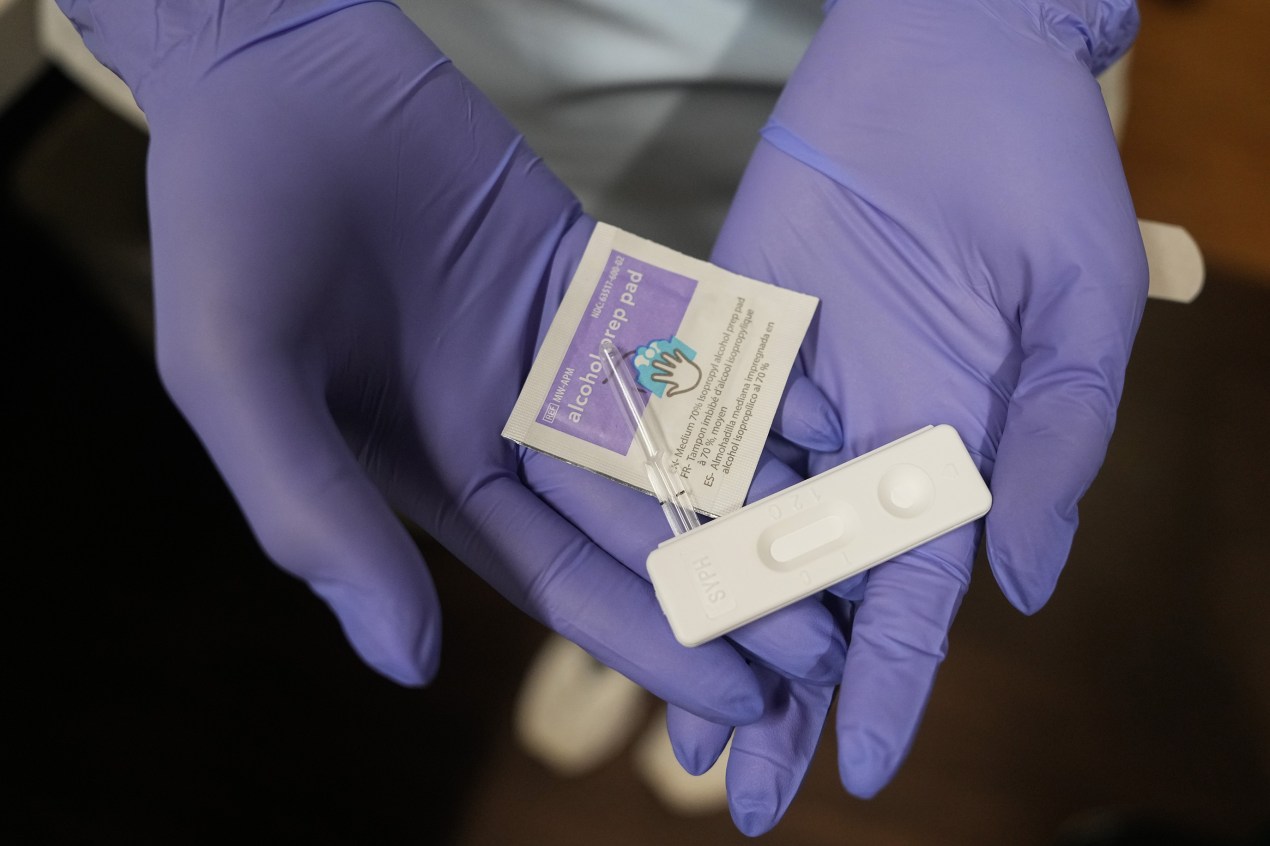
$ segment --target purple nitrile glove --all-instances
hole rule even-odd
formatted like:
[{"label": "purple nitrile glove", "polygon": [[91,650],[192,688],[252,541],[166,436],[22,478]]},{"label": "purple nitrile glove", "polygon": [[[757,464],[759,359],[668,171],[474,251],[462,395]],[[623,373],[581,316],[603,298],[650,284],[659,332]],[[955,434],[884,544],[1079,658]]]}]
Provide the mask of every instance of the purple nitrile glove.
[{"label": "purple nitrile glove", "polygon": [[[762,135],[713,256],[728,269],[820,296],[823,300],[802,360],[843,416],[845,447],[839,455],[811,457],[817,472],[929,424],[952,423],[990,481],[995,503],[986,520],[988,553],[997,582],[1015,607],[1032,614],[1049,598],[1065,561],[1077,522],[1077,503],[1099,469],[1111,433],[1128,357],[1146,296],[1147,267],[1108,117],[1093,75],[1128,47],[1138,23],[1132,0],[839,0],[791,80]],[[867,798],[887,784],[909,750],[969,577],[982,525],[959,530],[874,569],[837,592],[855,605],[837,715],[840,774],[848,791]],[[772,716],[735,731],[728,775],[731,808],[738,825],[751,835],[770,828],[785,810],[804,773],[830,698],[821,691],[777,680],[764,686]],[[727,730],[677,714],[670,721],[679,758],[692,770],[707,767],[728,736]]]},{"label": "purple nitrile glove", "polygon": [[[411,518],[519,606],[658,695],[713,720],[748,722],[760,713],[761,690],[744,657],[724,642],[693,651],[675,643],[646,582],[583,535],[598,520],[603,534],[621,512],[596,495],[576,514],[549,507],[526,484],[592,484],[592,475],[554,462],[551,469],[499,437],[538,343],[588,240],[593,223],[491,105],[393,5],[339,0],[252,3],[62,2],[91,49],[129,83],[152,128],[148,175],[154,263],[158,358],[164,383],[199,435],[273,561],[306,581],[331,606],[354,648],[373,668],[406,685],[430,680],[439,656],[440,618],[434,588],[417,549],[393,510]],[[783,616],[782,638],[757,633],[747,648],[799,678],[825,682],[840,673],[844,639],[822,607],[810,606]],[[799,382],[782,412],[788,438],[836,450],[842,442],[831,407],[811,385]],[[644,528],[661,512],[654,500],[641,496],[626,527]]]},{"label": "purple nitrile glove", "polygon": [[[671,535],[664,513],[646,495],[590,473],[583,473],[548,456],[531,452],[525,459],[526,481],[546,502],[578,524],[602,548],[647,579],[646,559],[653,548]],[[831,614],[814,598],[809,598],[731,632],[727,638],[759,663],[787,677],[802,680],[831,692],[840,679],[846,650],[844,638]],[[820,391],[796,367],[772,427],[786,439],[795,439],[800,447],[815,452],[835,452],[842,446],[837,416]],[[747,502],[766,497],[803,480],[801,476],[767,450],[762,454],[747,496]]]}]

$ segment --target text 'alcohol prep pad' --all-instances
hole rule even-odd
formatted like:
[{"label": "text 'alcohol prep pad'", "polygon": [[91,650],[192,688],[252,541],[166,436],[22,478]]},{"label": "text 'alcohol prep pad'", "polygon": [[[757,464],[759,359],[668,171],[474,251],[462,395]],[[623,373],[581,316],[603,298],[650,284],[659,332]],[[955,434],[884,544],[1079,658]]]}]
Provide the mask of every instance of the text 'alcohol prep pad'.
[{"label": "text 'alcohol prep pad'", "polygon": [[667,446],[669,467],[701,513],[720,517],[742,506],[794,360],[818,301],[813,297],[749,279],[604,224],[598,224],[540,350],[503,434],[509,439],[651,493],[643,452],[637,446],[617,395],[608,385],[601,345],[606,339],[631,366],[643,408],[652,405]]}]

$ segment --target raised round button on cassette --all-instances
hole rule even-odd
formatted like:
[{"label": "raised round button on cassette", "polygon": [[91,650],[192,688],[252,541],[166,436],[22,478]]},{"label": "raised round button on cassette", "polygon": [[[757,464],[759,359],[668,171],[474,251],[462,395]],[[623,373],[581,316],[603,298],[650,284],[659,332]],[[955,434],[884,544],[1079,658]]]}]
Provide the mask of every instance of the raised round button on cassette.
[{"label": "raised round button on cassette", "polygon": [[878,484],[878,497],[884,509],[895,516],[903,518],[914,517],[926,510],[934,500],[935,486],[928,474],[919,467],[909,464],[903,464],[893,467],[884,474]]}]

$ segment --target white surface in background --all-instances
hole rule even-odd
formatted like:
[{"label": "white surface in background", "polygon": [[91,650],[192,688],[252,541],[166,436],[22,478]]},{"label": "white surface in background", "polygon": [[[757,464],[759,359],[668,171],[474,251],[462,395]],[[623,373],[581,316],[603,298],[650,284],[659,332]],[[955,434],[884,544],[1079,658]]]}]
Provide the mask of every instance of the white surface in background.
[{"label": "white surface in background", "polygon": [[561,636],[551,635],[534,658],[522,683],[515,709],[515,734],[524,750],[561,776],[577,776],[592,771],[615,757],[642,724],[650,698],[641,687],[600,663],[579,647]]},{"label": "white surface in background", "polygon": [[100,64],[84,45],[77,31],[52,0],[39,0],[37,11],[37,28],[39,49],[69,77],[99,101],[141,129],[146,129],[146,121],[127,86],[111,71]]},{"label": "white surface in background", "polygon": [[636,745],[634,753],[636,770],[641,779],[668,809],[686,816],[721,812],[727,809],[726,771],[731,745],[730,739],[717,761],[707,772],[699,776],[694,776],[685,771],[676,758],[668,734],[664,708],[660,717],[651,724]]}]

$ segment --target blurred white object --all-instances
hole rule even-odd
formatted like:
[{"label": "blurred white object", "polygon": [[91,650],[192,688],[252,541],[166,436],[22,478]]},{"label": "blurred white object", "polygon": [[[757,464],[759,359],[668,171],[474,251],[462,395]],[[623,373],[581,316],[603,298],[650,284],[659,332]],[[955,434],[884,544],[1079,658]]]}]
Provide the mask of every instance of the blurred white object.
[{"label": "blurred white object", "polygon": [[78,33],[53,0],[39,0],[37,11],[37,28],[39,48],[59,69],[100,102],[141,129],[146,129],[146,121],[127,86],[111,71],[100,64],[84,45]]},{"label": "blurred white object", "polygon": [[1097,78],[1117,141],[1123,140],[1123,131],[1128,115],[1130,88],[1129,70],[1131,61],[1132,49],[1110,66]]},{"label": "blurred white object", "polygon": [[1147,257],[1149,270],[1149,295],[1155,298],[1184,303],[1192,302],[1199,294],[1202,289],[1205,277],[1205,265],[1199,246],[1189,232],[1180,226],[1139,219],[1139,226]]},{"label": "blurred white object", "polygon": [[726,771],[731,745],[730,739],[717,761],[707,772],[699,776],[693,776],[685,771],[676,758],[668,735],[665,709],[661,709],[659,718],[652,723],[638,742],[635,751],[635,765],[637,773],[666,807],[682,815],[699,815],[723,811],[727,808]]},{"label": "blurred white object", "polygon": [[[603,665],[568,640],[555,634],[548,636],[531,663],[521,687],[515,709],[516,736],[524,751],[562,777],[582,776],[615,759],[646,722],[651,696],[631,681]],[[677,761],[668,736],[664,705],[643,733],[634,750],[634,770],[660,801],[673,811],[686,815],[713,813],[726,809],[725,771],[730,743],[712,769],[701,776],[690,776]]]},{"label": "blurred white object", "polygon": [[579,647],[560,636],[550,635],[531,664],[522,684],[515,710],[515,728],[520,743],[527,752],[561,776],[577,776],[593,770],[615,757],[633,736],[645,719],[649,698],[641,687],[600,663]]}]

